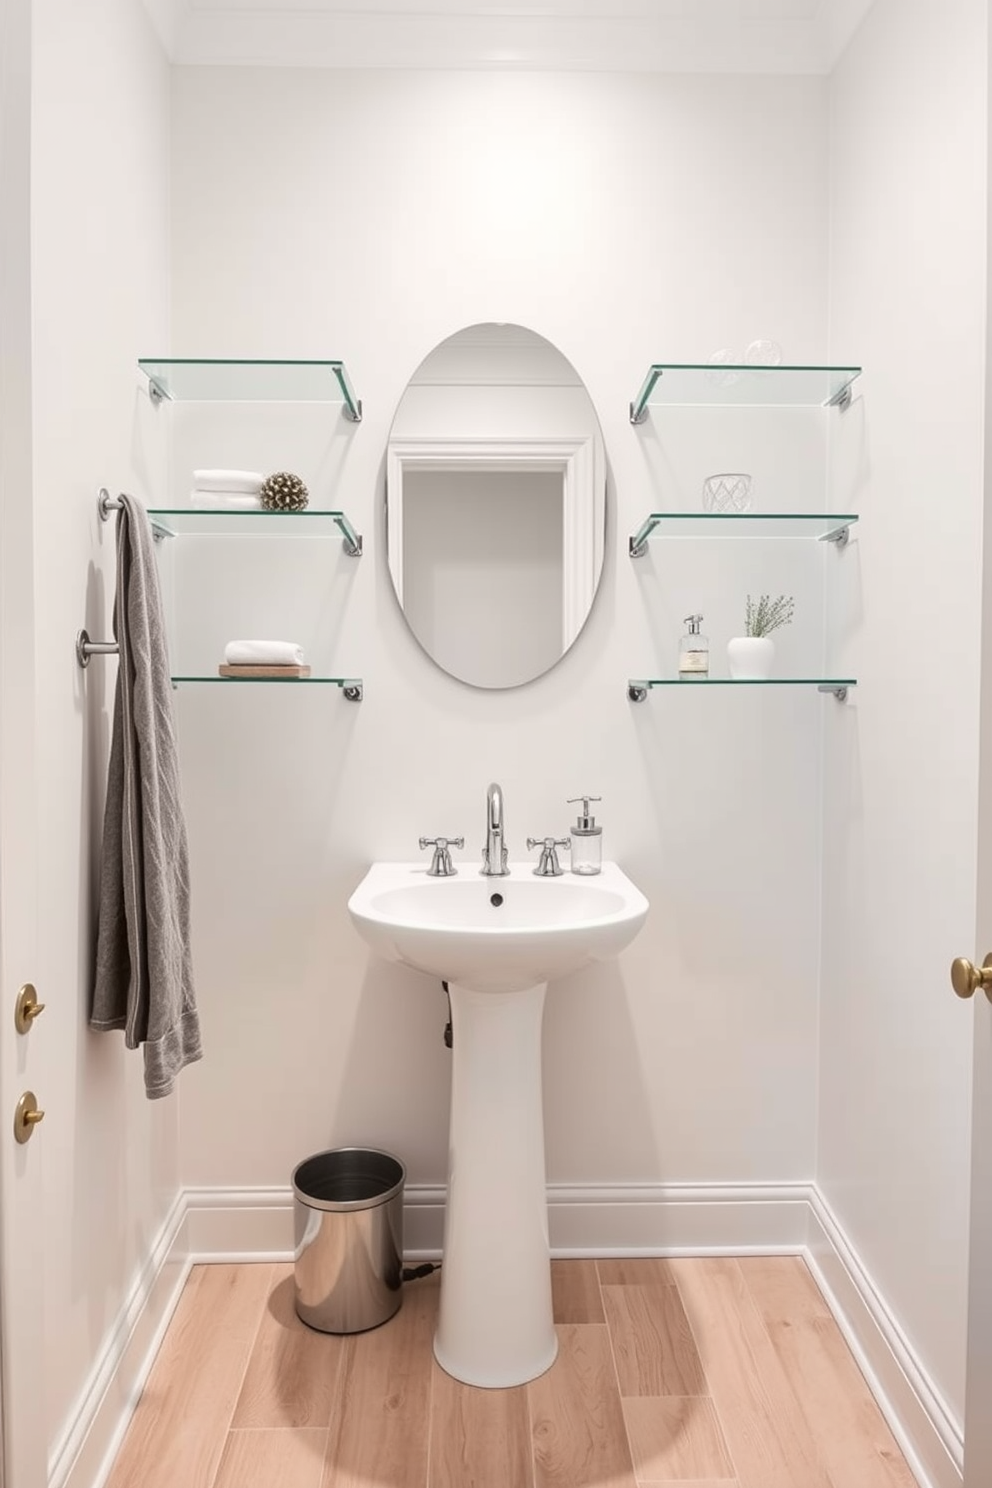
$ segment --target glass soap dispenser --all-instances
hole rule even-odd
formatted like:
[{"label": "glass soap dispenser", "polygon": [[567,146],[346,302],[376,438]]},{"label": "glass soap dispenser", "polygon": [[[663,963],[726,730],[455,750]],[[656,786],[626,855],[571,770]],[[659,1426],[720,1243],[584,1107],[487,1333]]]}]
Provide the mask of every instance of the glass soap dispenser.
[{"label": "glass soap dispenser", "polygon": [[580,875],[595,875],[602,870],[602,829],[590,813],[590,802],[603,799],[595,796],[582,796],[577,798],[568,798],[569,805],[580,801],[583,809],[571,829],[571,872]]},{"label": "glass soap dispenser", "polygon": [[704,679],[708,677],[709,661],[709,638],[700,633],[700,626],[703,619],[703,615],[692,615],[684,619],[689,630],[681,637],[679,651],[679,680]]}]

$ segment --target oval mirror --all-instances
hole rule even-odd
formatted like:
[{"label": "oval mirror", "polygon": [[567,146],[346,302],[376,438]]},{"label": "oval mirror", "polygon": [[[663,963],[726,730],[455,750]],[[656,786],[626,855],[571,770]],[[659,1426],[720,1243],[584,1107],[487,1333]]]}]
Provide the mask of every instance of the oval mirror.
[{"label": "oval mirror", "polygon": [[552,667],[573,644],[591,609],[603,566],[606,499],[606,453],[596,413],[581,379],[561,353],[540,335],[516,325],[482,324],[462,330],[437,346],[417,369],[399,403],[388,440],[386,486],[388,564],[397,598],[414,636],[437,665],[455,678],[480,688],[509,688],[531,681]]}]

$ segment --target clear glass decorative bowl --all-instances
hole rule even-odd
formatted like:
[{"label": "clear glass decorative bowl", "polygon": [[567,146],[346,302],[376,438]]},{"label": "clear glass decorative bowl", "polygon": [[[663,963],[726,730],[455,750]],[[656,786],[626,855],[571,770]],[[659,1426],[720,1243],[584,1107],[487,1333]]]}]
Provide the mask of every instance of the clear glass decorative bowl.
[{"label": "clear glass decorative bowl", "polygon": [[708,513],[717,514],[743,513],[750,508],[751,475],[744,473],[715,473],[705,478],[702,490],[703,509]]}]

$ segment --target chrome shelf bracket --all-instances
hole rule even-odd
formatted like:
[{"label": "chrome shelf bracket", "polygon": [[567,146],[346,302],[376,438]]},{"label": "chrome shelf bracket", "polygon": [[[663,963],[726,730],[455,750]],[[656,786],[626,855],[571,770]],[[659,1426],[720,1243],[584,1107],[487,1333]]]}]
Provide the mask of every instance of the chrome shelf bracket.
[{"label": "chrome shelf bracket", "polygon": [[651,516],[646,519],[636,533],[629,538],[629,557],[634,558],[642,557],[646,553],[648,540],[655,529],[659,524],[659,517]]},{"label": "chrome shelf bracket", "polygon": [[361,557],[363,552],[363,537],[355,531],[346,515],[341,513],[335,515],[333,520],[341,532],[344,539],[344,552],[351,557]]},{"label": "chrome shelf bracket", "polygon": [[345,699],[351,702],[356,703],[363,701],[364,694],[364,690],[362,681],[355,679],[345,681],[340,684]]},{"label": "chrome shelf bracket", "polygon": [[838,550],[845,548],[848,544],[850,537],[850,528],[849,524],[845,524],[844,526],[831,532],[824,534],[821,540],[832,544]]},{"label": "chrome shelf bracket", "polygon": [[361,400],[356,397],[343,364],[335,363],[333,369],[344,400],[344,414],[351,422],[360,423],[363,417],[362,404]]},{"label": "chrome shelf bracket", "polygon": [[845,685],[819,685],[817,689],[819,693],[832,694],[838,703],[846,702],[849,688]]},{"label": "chrome shelf bracket", "polygon": [[658,380],[662,374],[660,368],[653,366],[647,375],[644,382],[635,399],[629,406],[629,418],[632,425],[636,426],[645,422],[647,417],[647,407],[650,396]]}]

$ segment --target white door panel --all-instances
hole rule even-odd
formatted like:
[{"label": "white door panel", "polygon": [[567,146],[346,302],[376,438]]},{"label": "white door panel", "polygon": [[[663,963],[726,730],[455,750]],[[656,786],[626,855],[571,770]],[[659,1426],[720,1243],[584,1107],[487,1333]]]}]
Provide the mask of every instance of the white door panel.
[{"label": "white door panel", "polygon": [[[965,1488],[987,1488],[992,1481],[992,1006],[981,992],[976,994],[972,1153],[972,1212],[969,1279],[969,1311],[964,1480]],[[984,934],[979,944],[992,948],[992,926],[989,922],[992,903],[987,892],[982,897],[986,908]]]},{"label": "white door panel", "polygon": [[37,893],[35,864],[34,697],[31,447],[30,200],[30,5],[0,2],[0,430],[0,1399],[2,1403],[2,1482],[9,1488],[42,1488],[47,1479],[42,1342],[43,1256],[41,1166],[47,1133],[42,1122],[23,1146],[15,1140],[13,1118],[18,1099],[25,1090],[35,1088],[42,1108],[45,1096],[38,1075],[45,1016],[25,1035],[15,1030],[14,1013],[19,987],[35,978]]},{"label": "white door panel", "polygon": [[[992,1001],[979,989],[972,997],[975,1009],[960,1009],[974,1020],[974,1047],[972,1107],[971,1226],[969,1257],[968,1345],[965,1414],[964,1488],[987,1488],[992,1481]],[[962,954],[979,964],[992,950],[992,410],[989,369],[992,364],[992,299],[986,300],[985,462],[980,764],[977,858],[977,918],[974,950],[963,949]],[[954,851],[954,844],[946,843],[943,850]],[[987,205],[992,212],[992,190]]]}]

